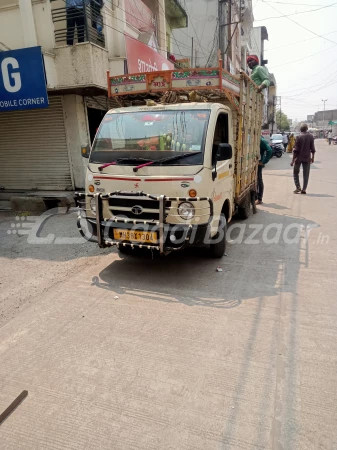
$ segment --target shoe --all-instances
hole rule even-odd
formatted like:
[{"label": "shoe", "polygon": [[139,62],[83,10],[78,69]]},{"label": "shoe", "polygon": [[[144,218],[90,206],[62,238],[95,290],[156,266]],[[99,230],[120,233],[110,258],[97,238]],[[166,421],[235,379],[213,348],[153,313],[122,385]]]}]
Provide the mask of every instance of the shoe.
[{"label": "shoe", "polygon": [[261,200],[256,200],[256,204],[259,205],[263,204],[263,201]]},{"label": "shoe", "polygon": [[303,190],[302,189],[301,194],[306,194],[306,192],[307,191]]},{"label": "shoe", "polygon": [[300,188],[296,188],[294,191],[295,194],[297,194],[301,193],[301,189]]}]

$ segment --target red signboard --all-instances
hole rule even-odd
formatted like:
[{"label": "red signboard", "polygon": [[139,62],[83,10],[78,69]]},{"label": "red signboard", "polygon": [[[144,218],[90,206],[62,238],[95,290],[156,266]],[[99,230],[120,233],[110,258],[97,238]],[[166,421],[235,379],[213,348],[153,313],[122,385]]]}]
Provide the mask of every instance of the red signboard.
[{"label": "red signboard", "polygon": [[125,35],[126,48],[128,69],[128,73],[139,73],[159,71],[170,70],[174,70],[174,65],[169,61],[154,50],[145,44],[129,36]]}]

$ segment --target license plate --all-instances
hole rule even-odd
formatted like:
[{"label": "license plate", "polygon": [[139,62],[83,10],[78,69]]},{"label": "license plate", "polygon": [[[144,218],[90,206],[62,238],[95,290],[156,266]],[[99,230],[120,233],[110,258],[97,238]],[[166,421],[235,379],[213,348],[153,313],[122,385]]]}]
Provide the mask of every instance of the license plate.
[{"label": "license plate", "polygon": [[145,243],[149,243],[156,244],[158,239],[157,238],[157,233],[155,232],[150,232],[138,231],[119,229],[114,229],[114,239],[119,240],[125,241],[129,241]]}]

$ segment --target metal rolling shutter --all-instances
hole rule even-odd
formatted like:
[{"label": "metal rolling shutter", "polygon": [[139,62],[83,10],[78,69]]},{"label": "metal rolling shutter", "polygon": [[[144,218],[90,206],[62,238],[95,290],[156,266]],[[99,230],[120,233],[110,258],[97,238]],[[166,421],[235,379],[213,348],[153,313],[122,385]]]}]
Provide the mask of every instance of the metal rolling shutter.
[{"label": "metal rolling shutter", "polygon": [[87,107],[90,108],[97,109],[105,111],[109,110],[108,109],[107,97],[103,96],[96,96],[94,97],[87,97],[85,98]]},{"label": "metal rolling shutter", "polygon": [[100,96],[88,97],[89,96],[85,97],[86,102],[86,106],[89,108],[98,109],[105,111],[109,111],[107,110],[110,109],[117,108],[121,106],[116,99],[111,98],[110,100],[109,98],[109,105],[107,102],[107,96]]},{"label": "metal rolling shutter", "polygon": [[72,183],[63,112],[61,96],[51,96],[49,100],[49,107],[45,109],[18,111],[0,113],[0,185],[9,190],[15,189],[62,190],[72,189]]}]

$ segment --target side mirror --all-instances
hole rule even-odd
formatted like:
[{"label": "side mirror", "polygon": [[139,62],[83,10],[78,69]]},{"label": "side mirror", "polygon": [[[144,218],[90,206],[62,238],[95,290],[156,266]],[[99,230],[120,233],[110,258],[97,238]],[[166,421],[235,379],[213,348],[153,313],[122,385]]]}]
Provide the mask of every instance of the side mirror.
[{"label": "side mirror", "polygon": [[218,149],[216,157],[217,161],[223,161],[231,159],[233,155],[232,146],[229,144],[225,143],[221,143],[218,145]]},{"label": "side mirror", "polygon": [[82,145],[81,148],[81,153],[82,157],[87,158],[88,160],[90,153],[90,145],[88,144],[84,145]]}]

